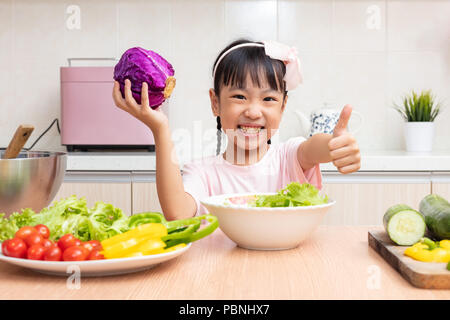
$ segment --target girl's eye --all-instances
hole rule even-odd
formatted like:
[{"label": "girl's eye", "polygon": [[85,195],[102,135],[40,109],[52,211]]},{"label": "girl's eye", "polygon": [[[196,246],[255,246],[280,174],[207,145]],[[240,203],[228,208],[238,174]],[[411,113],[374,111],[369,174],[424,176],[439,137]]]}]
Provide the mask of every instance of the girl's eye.
[{"label": "girl's eye", "polygon": [[277,101],[275,98],[271,97],[268,97],[264,98],[264,101]]},{"label": "girl's eye", "polygon": [[246,98],[242,95],[235,95],[231,98],[241,99],[245,99]]}]

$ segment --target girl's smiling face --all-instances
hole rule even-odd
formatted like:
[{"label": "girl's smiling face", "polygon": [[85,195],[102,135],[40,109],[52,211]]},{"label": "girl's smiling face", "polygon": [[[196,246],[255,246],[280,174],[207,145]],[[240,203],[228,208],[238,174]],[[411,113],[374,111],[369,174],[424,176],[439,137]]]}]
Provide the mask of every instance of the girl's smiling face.
[{"label": "girl's smiling face", "polygon": [[259,87],[254,83],[249,75],[246,77],[246,87],[228,86],[222,86],[220,90],[220,97],[216,95],[214,89],[210,89],[211,104],[214,115],[220,117],[222,128],[228,138],[229,144],[233,142],[233,145],[239,149],[247,151],[255,151],[259,152],[260,148],[266,145],[268,140],[277,132],[286,103],[287,97],[282,92],[272,89],[266,81],[263,81]]}]

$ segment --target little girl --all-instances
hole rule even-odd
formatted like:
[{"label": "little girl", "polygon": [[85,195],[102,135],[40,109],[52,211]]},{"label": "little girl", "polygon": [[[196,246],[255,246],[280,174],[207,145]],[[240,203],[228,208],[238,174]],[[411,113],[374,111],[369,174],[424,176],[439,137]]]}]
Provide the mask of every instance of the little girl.
[{"label": "little girl", "polygon": [[[216,194],[254,192],[275,192],[293,181],[311,183],[321,190],[322,180],[319,164],[332,161],[341,173],[345,174],[360,170],[360,151],[355,139],[346,129],[352,110],[349,105],[345,105],[332,135],[319,133],[309,138],[296,137],[279,144],[271,144],[271,138],[275,138],[288,98],[287,92],[293,89],[302,81],[296,50],[275,42],[254,42],[247,40],[239,40],[233,42],[220,53],[213,66],[214,87],[209,90],[212,111],[217,120],[218,138],[217,155],[194,161],[183,166],[183,176],[174,157],[174,148],[171,138],[168,119],[162,112],[150,108],[148,102],[148,86],[144,82],[142,86],[142,105],[137,104],[131,93],[131,83],[127,79],[125,83],[125,99],[121,95],[119,83],[115,82],[113,93],[115,104],[147,125],[154,135],[156,154],[156,181],[158,195],[162,210],[168,220],[187,218],[207,212],[205,207],[201,205],[200,200]],[[225,152],[220,154],[222,134],[226,135],[228,141]]]}]

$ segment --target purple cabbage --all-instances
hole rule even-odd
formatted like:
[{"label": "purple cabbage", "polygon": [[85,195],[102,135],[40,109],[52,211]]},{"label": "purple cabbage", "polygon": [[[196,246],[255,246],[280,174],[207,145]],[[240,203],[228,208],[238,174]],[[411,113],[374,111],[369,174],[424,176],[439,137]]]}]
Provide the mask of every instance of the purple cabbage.
[{"label": "purple cabbage", "polygon": [[[151,108],[155,109],[161,105],[168,96],[164,94],[168,78],[174,76],[174,70],[171,64],[158,54],[156,52],[138,47],[134,47],[125,51],[120,60],[114,68],[114,79],[120,83],[120,90],[124,98],[124,91],[125,79],[131,80],[131,88],[132,94],[137,103],[141,104],[141,93],[142,83],[145,82],[148,84],[149,102]],[[169,96],[172,89],[170,89]]]}]

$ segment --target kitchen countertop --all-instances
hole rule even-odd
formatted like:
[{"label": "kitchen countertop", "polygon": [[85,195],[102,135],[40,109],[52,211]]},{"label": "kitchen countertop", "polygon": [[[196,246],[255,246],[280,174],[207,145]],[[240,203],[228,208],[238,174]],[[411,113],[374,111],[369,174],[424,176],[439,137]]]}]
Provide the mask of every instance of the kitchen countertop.
[{"label": "kitchen countertop", "polygon": [[[362,151],[361,171],[450,171],[450,151],[438,151],[427,154],[412,154],[402,151],[376,151],[366,152]],[[69,153],[67,167],[67,171],[154,171],[156,168],[156,158],[154,152],[76,152]],[[326,164],[321,164],[322,171],[337,171],[331,162]],[[183,161],[180,161],[180,167],[182,170]]]},{"label": "kitchen countertop", "polygon": [[43,275],[26,269],[0,262],[0,299],[88,299],[194,299],[308,299],[450,299],[450,290],[428,290],[416,288],[411,285],[373,250],[368,245],[368,230],[382,227],[354,226],[321,226],[302,245],[294,249],[282,251],[253,251],[239,248],[218,229],[210,236],[195,243],[187,252],[175,259],[169,261],[149,270],[127,275],[91,278],[81,278],[79,289],[69,289],[67,285],[68,278]]}]

